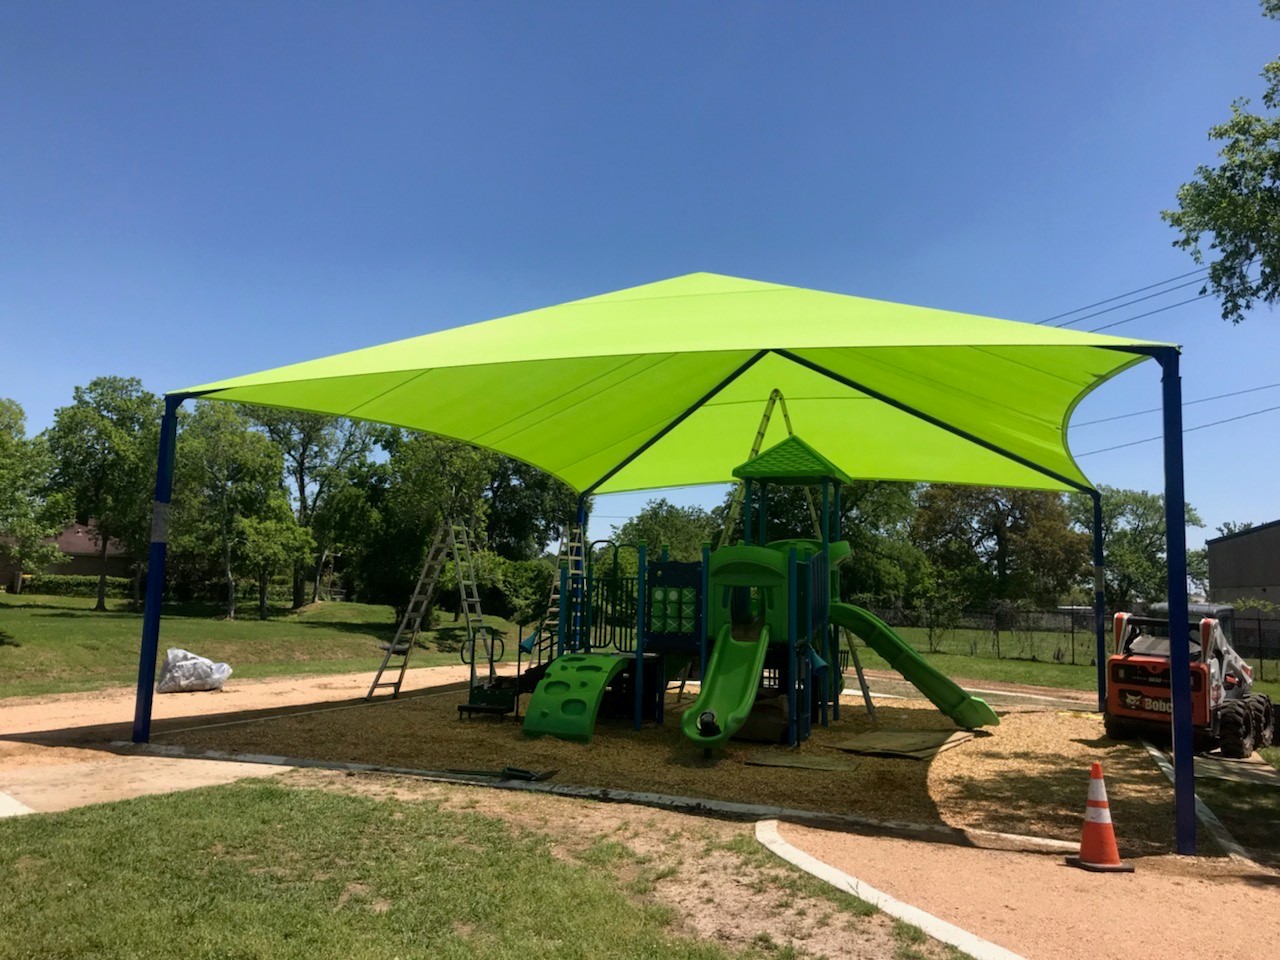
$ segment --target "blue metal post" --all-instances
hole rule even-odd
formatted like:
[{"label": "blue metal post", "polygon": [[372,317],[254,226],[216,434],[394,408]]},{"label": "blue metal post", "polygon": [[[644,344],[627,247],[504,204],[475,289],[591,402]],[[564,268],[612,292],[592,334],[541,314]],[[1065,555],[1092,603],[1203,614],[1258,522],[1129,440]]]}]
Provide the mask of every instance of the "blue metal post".
[{"label": "blue metal post", "polygon": [[[833,658],[829,643],[829,631],[827,627],[827,605],[829,597],[824,596],[820,626],[821,640],[818,651],[832,665],[823,681],[821,696],[822,703],[821,722],[824,727],[827,722],[827,703],[834,700],[838,709],[839,690],[843,687],[842,677],[837,677],[839,670],[838,656]],[[830,482],[824,477],[821,487],[822,512],[820,525],[826,582],[821,585],[823,594],[829,593],[830,559],[829,545],[831,538],[831,499]],[[810,643],[814,642],[812,633]]]},{"label": "blue metal post", "polygon": [[[827,631],[831,656],[829,669],[832,674],[833,691],[832,716],[835,721],[840,720],[840,697],[844,688],[844,676],[840,664],[840,639],[838,629],[833,629],[828,621]],[[842,484],[837,481],[834,485],[834,501],[830,535],[835,541],[842,538]],[[839,580],[838,575],[836,579],[836,595],[833,599],[838,603],[840,599]]]},{"label": "blue metal post", "polygon": [[573,627],[574,631],[573,644],[575,650],[585,652],[589,651],[589,635],[586,629],[587,619],[587,607],[590,601],[589,597],[586,593],[586,585],[585,581],[587,541],[586,523],[587,519],[586,502],[587,498],[585,494],[578,498],[576,519],[583,552],[582,571],[573,578],[574,582]]},{"label": "blue metal post", "polygon": [[1173,758],[1175,774],[1175,825],[1176,851],[1180,854],[1193,854],[1197,851],[1190,672],[1190,655],[1187,630],[1189,617],[1186,578],[1185,497],[1183,464],[1182,405],[1178,349],[1169,347],[1158,356],[1163,369],[1162,385],[1166,528],[1168,614],[1169,620]]},{"label": "blue metal post", "polygon": [[1094,491],[1092,495],[1093,501],[1094,616],[1095,622],[1098,708],[1100,712],[1105,710],[1107,677],[1106,672],[1107,648],[1107,638],[1105,604],[1105,578],[1102,501],[1100,492]]},{"label": "blue metal post", "polygon": [[184,398],[180,396],[166,396],[165,411],[161,420],[146,590],[132,737],[134,743],[144,743],[150,740],[151,720],[166,562],[168,522],[172,492],[176,438],[177,412]]},{"label": "blue metal post", "polygon": [[642,540],[638,545],[637,604],[637,629],[635,649],[634,714],[633,728],[640,731],[642,724],[643,696],[644,639],[648,587],[647,583],[647,545]]},{"label": "blue metal post", "polygon": [[797,550],[793,547],[788,550],[788,637],[787,686],[788,717],[787,728],[788,744],[794,747],[797,743],[797,702],[796,691],[797,669],[797,650],[796,637],[798,626],[797,595],[798,591],[797,572]]}]

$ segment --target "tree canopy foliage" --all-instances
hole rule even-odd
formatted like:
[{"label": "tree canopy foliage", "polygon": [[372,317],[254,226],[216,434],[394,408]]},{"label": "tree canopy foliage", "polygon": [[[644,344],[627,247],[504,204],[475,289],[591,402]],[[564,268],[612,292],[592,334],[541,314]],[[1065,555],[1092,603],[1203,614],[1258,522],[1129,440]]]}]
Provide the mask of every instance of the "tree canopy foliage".
[{"label": "tree canopy foliage", "polygon": [[102,561],[96,609],[105,609],[106,559],[109,540],[119,540],[135,558],[143,555],[149,538],[152,494],[161,409],[160,399],[144,389],[138,378],[99,377],[74,390],[72,403],[55,411],[53,424],[47,433],[48,446],[56,462],[55,482],[71,499],[77,519],[92,522],[98,538]]},{"label": "tree canopy foliage", "polygon": [[[1165,537],[1165,503],[1163,495],[1146,491],[1100,486],[1106,566],[1104,595],[1109,610],[1129,609],[1136,601],[1151,601],[1163,599],[1167,593],[1168,564]],[[1086,531],[1092,524],[1092,498],[1080,493],[1071,498],[1071,514],[1077,526]],[[1189,503],[1185,506],[1187,526],[1202,527],[1204,521]],[[1191,573],[1194,578],[1198,573],[1193,562]]]},{"label": "tree canopy foliage", "polygon": [[54,468],[54,461],[43,437],[29,438],[26,434],[26,418],[22,407],[15,400],[0,398],[0,556],[8,560],[18,570],[39,570],[59,557],[58,548],[45,541],[59,532],[71,511],[66,499],[50,492],[50,483]]},{"label": "tree canopy foliage", "polygon": [[[1256,302],[1273,303],[1280,293],[1280,59],[1265,64],[1261,76],[1265,83],[1262,112],[1251,111],[1249,98],[1238,98],[1231,106],[1231,118],[1210,128],[1209,138],[1220,143],[1217,165],[1202,164],[1195,170],[1195,178],[1177,190],[1178,209],[1162,212],[1162,217],[1182,235],[1173,244],[1189,252],[1198,265],[1205,261],[1204,236],[1209,235],[1208,250],[1216,254],[1209,267],[1207,282],[1201,293],[1212,292],[1221,302],[1222,317],[1237,324]],[[1280,1],[1262,0],[1264,16],[1280,19]]]}]

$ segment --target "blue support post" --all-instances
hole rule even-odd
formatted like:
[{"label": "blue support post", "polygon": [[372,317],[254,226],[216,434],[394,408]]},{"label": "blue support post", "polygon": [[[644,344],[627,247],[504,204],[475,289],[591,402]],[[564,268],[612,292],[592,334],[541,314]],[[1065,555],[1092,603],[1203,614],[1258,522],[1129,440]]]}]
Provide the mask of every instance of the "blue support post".
[{"label": "blue support post", "polygon": [[797,708],[796,685],[798,666],[796,636],[798,628],[797,589],[797,550],[793,547],[788,550],[788,634],[787,689],[788,714],[787,731],[788,744],[794,746],[798,744],[797,731]]},{"label": "blue support post", "polygon": [[589,652],[590,640],[586,627],[587,623],[587,608],[589,601],[585,584],[587,540],[586,522],[587,518],[586,503],[587,498],[585,494],[578,497],[576,518],[583,551],[582,571],[574,579],[573,629],[574,627],[573,642],[574,649],[581,652]]},{"label": "blue support post", "polygon": [[1175,806],[1176,851],[1187,856],[1196,852],[1196,828],[1190,663],[1187,627],[1189,619],[1186,574],[1185,504],[1181,383],[1178,348],[1170,348],[1161,352],[1158,358],[1163,369],[1162,381],[1168,608],[1170,639],[1170,666]]},{"label": "blue support post", "polygon": [[132,737],[134,743],[144,743],[150,740],[151,721],[167,550],[168,519],[172,492],[176,438],[177,412],[184,398],[180,396],[166,396],[165,411],[161,420],[146,590]]},{"label": "blue support post", "polygon": [[643,540],[638,545],[637,606],[637,629],[635,649],[634,708],[633,728],[640,731],[642,724],[644,647],[645,615],[648,591],[647,584],[647,546]]},{"label": "blue support post", "polygon": [[1107,635],[1105,605],[1105,578],[1102,505],[1100,492],[1094,491],[1092,495],[1093,507],[1094,620],[1095,618],[1098,711],[1104,711],[1106,704],[1106,685]]},{"label": "blue support post", "polygon": [[[844,688],[844,676],[840,664],[841,651],[839,628],[832,629],[828,622],[829,649],[831,653],[832,695],[832,716],[835,721],[840,720],[840,697]],[[835,486],[831,534],[835,540],[842,537],[842,484],[836,481]],[[839,578],[836,578],[836,601],[840,601]]]}]

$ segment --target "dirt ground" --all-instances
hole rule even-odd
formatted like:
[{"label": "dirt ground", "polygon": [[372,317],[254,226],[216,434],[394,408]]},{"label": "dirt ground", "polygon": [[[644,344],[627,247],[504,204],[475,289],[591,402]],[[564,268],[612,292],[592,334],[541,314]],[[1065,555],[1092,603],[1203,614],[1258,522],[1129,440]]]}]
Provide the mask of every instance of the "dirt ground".
[{"label": "dirt ground", "polygon": [[[626,721],[601,721],[591,745],[525,738],[517,722],[456,718],[457,692],[351,710],[293,716],[163,734],[156,741],[189,749],[260,753],[436,770],[517,767],[558,771],[553,782],[775,805],[869,818],[992,830],[1077,841],[1092,760],[1103,759],[1124,851],[1131,855],[1168,852],[1172,846],[1172,800],[1170,786],[1139,746],[1104,741],[1099,718],[1083,712],[1011,707],[1002,711],[1002,725],[928,761],[858,756],[853,771],[808,770],[749,765],[745,761],[766,747],[733,741],[721,755],[709,760],[680,734],[677,714],[689,704],[669,702],[666,724],[634,732]],[[812,738],[797,749],[800,756],[844,756],[830,745],[873,727],[859,701],[848,697],[840,722],[825,728],[815,725]],[[882,699],[877,708],[880,728],[953,729],[952,723],[925,702]]]},{"label": "dirt ground", "polygon": [[[952,954],[933,941],[916,942],[889,917],[875,913],[768,853],[755,841],[753,825],[633,806],[587,802],[550,796],[432,784],[408,777],[297,770],[284,775],[289,784],[435,804],[446,810],[472,811],[503,820],[518,830],[551,836],[553,854],[610,870],[630,894],[668,907],[675,915],[671,932],[730,947],[764,947],[785,957],[788,948],[800,956],[876,960],[901,956],[943,960]],[[917,953],[904,953],[906,943]]]},{"label": "dirt ground", "polygon": [[1260,945],[1280,943],[1280,877],[1229,860],[1162,856],[1137,859],[1133,874],[1094,874],[1072,868],[1052,856],[919,843],[816,830],[784,823],[779,830],[785,841],[887,893],[1032,960],[1131,960],[1135,956],[1233,960],[1258,954]]},{"label": "dirt ground", "polygon": [[[112,740],[129,739],[134,706],[134,690],[117,688],[94,692],[0,699],[0,816],[63,810],[80,805],[229,782],[243,777],[275,775],[279,770],[251,764],[229,762],[192,762],[179,759],[141,756],[123,757],[102,748]],[[156,696],[154,710],[155,730],[292,709],[321,709],[361,701],[374,674],[360,674],[235,681],[227,691]],[[465,667],[437,667],[409,670],[404,690],[411,693],[467,679]]]}]

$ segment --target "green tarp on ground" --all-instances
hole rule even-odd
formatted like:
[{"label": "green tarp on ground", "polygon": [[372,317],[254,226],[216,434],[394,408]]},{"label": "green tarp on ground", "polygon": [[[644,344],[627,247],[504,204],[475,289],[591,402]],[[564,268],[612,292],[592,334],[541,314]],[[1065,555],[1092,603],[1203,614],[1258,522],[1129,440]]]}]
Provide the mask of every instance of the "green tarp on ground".
[{"label": "green tarp on ground", "polygon": [[[426,431],[492,449],[540,467],[579,491],[610,492],[731,481],[733,468],[741,463],[771,389],[783,391],[796,432],[851,477],[1065,490],[1090,485],[1066,448],[1066,425],[1076,403],[1099,383],[1146,358],[1132,349],[1148,342],[942,311],[699,272],[648,285],[182,390],[178,393],[347,416]],[[786,435],[776,416],[766,446]]]}]

